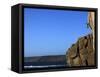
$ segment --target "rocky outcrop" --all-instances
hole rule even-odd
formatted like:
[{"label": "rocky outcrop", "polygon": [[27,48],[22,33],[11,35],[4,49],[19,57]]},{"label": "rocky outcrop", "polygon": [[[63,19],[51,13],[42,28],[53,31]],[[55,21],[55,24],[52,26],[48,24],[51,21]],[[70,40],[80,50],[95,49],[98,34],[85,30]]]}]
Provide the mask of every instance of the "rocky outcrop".
[{"label": "rocky outcrop", "polygon": [[88,12],[88,20],[87,18],[88,22],[87,21],[88,25],[91,29],[93,34],[93,48],[95,51],[95,12]]},{"label": "rocky outcrop", "polygon": [[67,64],[70,66],[88,66],[96,64],[94,63],[95,61],[94,62],[95,58],[94,53],[95,55],[95,53],[93,49],[93,35],[91,34],[88,35],[80,38],[79,37],[78,41],[69,48],[66,54]]}]

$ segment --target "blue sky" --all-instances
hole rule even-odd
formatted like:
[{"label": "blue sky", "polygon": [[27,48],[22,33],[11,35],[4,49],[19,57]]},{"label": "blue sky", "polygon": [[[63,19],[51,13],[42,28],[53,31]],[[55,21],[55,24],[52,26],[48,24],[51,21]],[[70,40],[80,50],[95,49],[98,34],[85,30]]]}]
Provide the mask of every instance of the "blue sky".
[{"label": "blue sky", "polygon": [[79,37],[84,36],[92,32],[91,31],[86,25],[87,21],[87,12],[79,11],[73,11],[57,10],[40,9],[24,8],[24,56],[27,57],[34,56],[38,56],[55,55],[61,55],[65,54],[67,50],[72,44],[76,42]]}]

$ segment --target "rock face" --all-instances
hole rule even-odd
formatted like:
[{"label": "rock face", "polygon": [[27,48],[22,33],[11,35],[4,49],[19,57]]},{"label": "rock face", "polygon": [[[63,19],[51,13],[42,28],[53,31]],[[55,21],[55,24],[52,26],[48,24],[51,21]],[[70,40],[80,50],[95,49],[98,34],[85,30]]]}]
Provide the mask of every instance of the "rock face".
[{"label": "rock face", "polygon": [[67,64],[70,66],[90,66],[95,64],[94,61],[95,63],[94,59],[95,61],[95,56],[94,55],[95,53],[93,49],[93,34],[89,34],[89,35],[79,38],[78,41],[69,48],[66,54]]},{"label": "rock face", "polygon": [[95,51],[95,12],[88,12],[88,20],[87,18],[90,29],[91,28],[93,35],[93,48]]}]

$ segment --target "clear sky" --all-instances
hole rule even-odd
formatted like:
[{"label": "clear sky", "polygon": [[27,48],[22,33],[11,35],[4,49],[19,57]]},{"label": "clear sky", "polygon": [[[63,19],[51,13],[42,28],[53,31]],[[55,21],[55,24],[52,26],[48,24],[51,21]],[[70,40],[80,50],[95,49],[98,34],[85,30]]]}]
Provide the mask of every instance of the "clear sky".
[{"label": "clear sky", "polygon": [[38,56],[55,55],[61,55],[65,54],[67,50],[72,44],[76,42],[79,37],[84,36],[92,32],[91,31],[86,25],[87,21],[87,12],[79,11],[71,11],[59,10],[37,9],[28,8],[24,8],[24,56],[27,57],[34,56]]}]

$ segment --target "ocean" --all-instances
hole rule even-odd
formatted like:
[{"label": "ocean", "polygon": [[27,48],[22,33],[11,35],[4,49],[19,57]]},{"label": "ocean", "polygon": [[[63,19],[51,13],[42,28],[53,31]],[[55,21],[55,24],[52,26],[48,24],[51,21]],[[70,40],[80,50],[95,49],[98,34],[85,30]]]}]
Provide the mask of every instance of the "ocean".
[{"label": "ocean", "polygon": [[55,67],[62,67],[66,66],[66,60],[65,55],[57,55],[53,56],[46,56],[32,57],[25,57],[24,60],[24,68],[42,68]]}]

